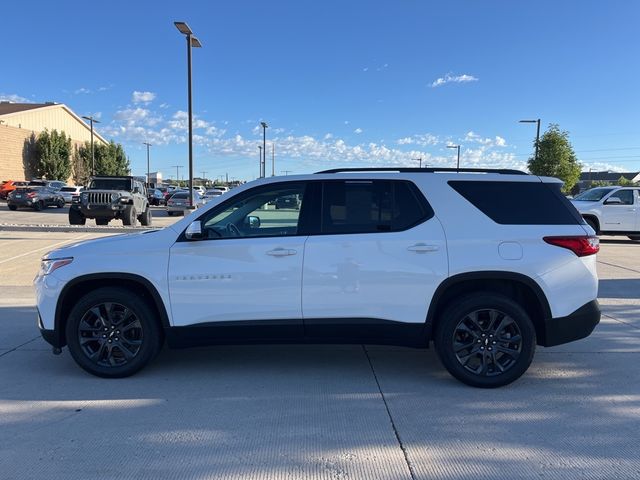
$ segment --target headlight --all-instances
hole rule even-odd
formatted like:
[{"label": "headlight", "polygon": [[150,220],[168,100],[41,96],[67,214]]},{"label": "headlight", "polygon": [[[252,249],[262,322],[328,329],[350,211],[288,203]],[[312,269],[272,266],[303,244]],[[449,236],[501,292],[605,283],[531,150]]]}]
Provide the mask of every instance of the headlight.
[{"label": "headlight", "polygon": [[66,257],[68,258],[46,259],[42,259],[41,264],[40,271],[40,275],[47,275],[64,266],[69,264],[73,261],[73,257]]}]

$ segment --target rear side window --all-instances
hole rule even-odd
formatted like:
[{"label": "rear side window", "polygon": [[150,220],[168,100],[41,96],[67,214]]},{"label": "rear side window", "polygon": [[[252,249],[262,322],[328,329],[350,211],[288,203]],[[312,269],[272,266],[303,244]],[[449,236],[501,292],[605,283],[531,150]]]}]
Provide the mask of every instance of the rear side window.
[{"label": "rear side window", "polygon": [[526,224],[543,225],[572,225],[585,223],[582,217],[560,191],[560,184],[547,184],[539,182],[468,181],[467,181],[448,181],[450,186],[482,212],[497,223],[522,225]]},{"label": "rear side window", "polygon": [[322,209],[322,234],[368,233],[398,231],[405,230],[414,226],[430,217],[433,213],[419,193],[409,182],[380,180],[355,180],[353,181],[332,181],[324,183]]}]

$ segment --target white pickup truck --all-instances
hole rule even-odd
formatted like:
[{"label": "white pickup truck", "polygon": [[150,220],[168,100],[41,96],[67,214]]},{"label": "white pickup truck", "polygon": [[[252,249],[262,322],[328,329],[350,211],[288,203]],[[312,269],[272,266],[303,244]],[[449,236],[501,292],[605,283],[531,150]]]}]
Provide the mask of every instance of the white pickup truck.
[{"label": "white pickup truck", "polygon": [[571,202],[597,234],[610,235],[622,235],[627,236],[632,240],[640,240],[640,187],[629,187],[612,186],[608,187],[599,187],[588,190],[578,195]]}]

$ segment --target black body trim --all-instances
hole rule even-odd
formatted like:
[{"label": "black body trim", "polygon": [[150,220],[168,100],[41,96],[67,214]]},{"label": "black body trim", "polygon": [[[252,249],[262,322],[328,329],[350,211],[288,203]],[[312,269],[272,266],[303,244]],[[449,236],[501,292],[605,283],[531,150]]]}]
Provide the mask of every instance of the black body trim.
[{"label": "black body trim", "polygon": [[593,299],[569,315],[564,317],[545,319],[545,338],[538,339],[538,343],[543,346],[548,347],[564,344],[587,337],[591,334],[599,322],[601,317],[598,301]]},{"label": "black body trim", "polygon": [[415,324],[368,318],[333,318],[329,319],[308,319],[300,320],[294,319],[255,321],[215,322],[199,325],[172,327],[164,331],[170,348],[185,348],[195,346],[230,344],[276,344],[280,343],[315,344],[371,344],[404,346],[422,348],[427,346],[424,334],[424,323]]},{"label": "black body trim", "polygon": [[338,168],[315,172],[317,174],[347,173],[352,172],[390,172],[413,173],[428,173],[441,172],[464,173],[493,173],[500,174],[523,175],[528,175],[527,173],[519,170],[509,169],[468,168],[449,168],[427,167],[423,168],[407,167],[402,168],[384,167],[382,168],[370,167],[364,168]]}]

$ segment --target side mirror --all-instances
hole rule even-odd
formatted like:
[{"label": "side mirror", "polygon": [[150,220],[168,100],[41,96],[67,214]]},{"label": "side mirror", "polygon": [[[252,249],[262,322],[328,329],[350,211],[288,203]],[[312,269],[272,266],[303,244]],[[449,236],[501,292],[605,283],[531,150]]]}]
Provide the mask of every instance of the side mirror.
[{"label": "side mirror", "polygon": [[244,221],[245,225],[249,227],[251,229],[255,229],[259,228],[261,224],[261,219],[257,216],[247,216]]},{"label": "side mirror", "polygon": [[610,197],[604,202],[605,205],[614,204],[622,204],[622,200],[618,197],[614,196]]},{"label": "side mirror", "polygon": [[203,238],[201,225],[201,221],[193,221],[187,228],[185,232],[185,236],[187,240],[198,240]]}]

